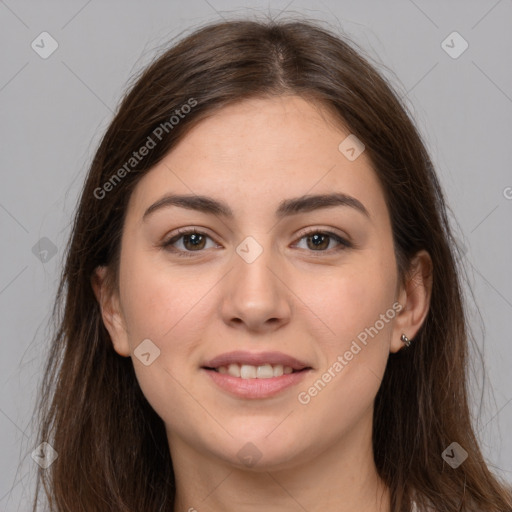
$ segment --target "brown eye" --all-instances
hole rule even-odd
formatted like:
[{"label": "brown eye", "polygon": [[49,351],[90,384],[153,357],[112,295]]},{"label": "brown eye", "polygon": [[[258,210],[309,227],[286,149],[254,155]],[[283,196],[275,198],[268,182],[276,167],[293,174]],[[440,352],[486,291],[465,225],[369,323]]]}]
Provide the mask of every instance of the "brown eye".
[{"label": "brown eye", "polygon": [[[194,252],[200,253],[207,248],[206,245],[208,239],[213,241],[210,236],[195,229],[184,229],[178,231],[178,233],[163,243],[162,247],[171,252],[179,256],[192,256]],[[325,253],[336,252],[351,247],[350,243],[338,235],[333,232],[316,230],[303,234],[300,240],[307,239],[306,248],[309,252]],[[336,242],[337,246],[331,247],[332,242]],[[182,247],[177,247],[178,242],[181,242]]]},{"label": "brown eye", "polygon": [[184,241],[184,247],[187,249],[195,250],[204,248],[206,239],[203,235],[196,233],[185,235],[181,235]]},{"label": "brown eye", "polygon": [[321,234],[314,234],[306,237],[308,241],[308,248],[321,249],[327,249],[329,245],[330,239],[329,235]]},{"label": "brown eye", "polygon": [[327,231],[320,231],[316,230],[303,234],[300,240],[307,239],[306,248],[314,252],[331,252],[328,251],[330,243],[334,240],[339,245],[336,247],[331,247],[332,250],[336,251],[351,247],[350,243],[333,232]]},{"label": "brown eye", "polygon": [[[178,231],[178,234],[169,239],[162,244],[162,247],[180,256],[190,256],[192,255],[187,253],[200,252],[205,248],[207,239],[211,239],[209,236],[194,229],[185,229]],[[178,241],[182,241],[182,248],[175,247]]]}]

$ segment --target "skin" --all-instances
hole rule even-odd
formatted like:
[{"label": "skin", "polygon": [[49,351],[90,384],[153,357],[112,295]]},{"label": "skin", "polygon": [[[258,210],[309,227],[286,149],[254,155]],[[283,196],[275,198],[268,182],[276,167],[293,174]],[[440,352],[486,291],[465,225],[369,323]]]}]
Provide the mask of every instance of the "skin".
[{"label": "skin", "polygon": [[[431,286],[431,260],[424,250],[415,256],[405,287],[399,286],[389,215],[381,186],[365,152],[351,162],[337,148],[350,132],[330,118],[328,112],[296,95],[246,100],[227,107],[195,126],[166,157],[140,180],[130,199],[122,235],[119,290],[107,290],[104,279],[108,268],[98,268],[92,282],[116,351],[132,360],[143,393],[165,424],[177,482],[176,511],[297,511],[390,511],[389,491],[377,475],[371,444],[373,405],[390,353],[403,349],[402,332],[412,340],[427,315]],[[307,362],[313,369],[303,382],[263,401],[236,398],[219,389],[199,367],[209,358],[238,349],[253,351],[280,351]],[[402,308],[307,405],[299,402],[297,393],[308,390],[366,328],[373,325],[397,300]],[[298,214],[276,221],[274,213],[280,200],[310,194],[331,193],[335,191],[355,197],[368,209],[369,218],[349,206],[336,206]],[[235,213],[232,219],[174,206],[158,209],[142,221],[145,210],[167,193],[207,195],[226,202]],[[199,252],[186,237],[178,239],[173,247],[192,255],[184,258],[160,246],[180,228],[193,227],[208,235]],[[345,249],[332,237],[318,248],[303,233],[305,227],[320,234],[327,229],[354,243]],[[161,351],[152,364],[145,366],[133,353],[143,339],[150,339]],[[260,256],[248,264],[235,249],[249,235],[264,249]],[[245,466],[236,454],[250,441],[262,455],[253,467]]]}]

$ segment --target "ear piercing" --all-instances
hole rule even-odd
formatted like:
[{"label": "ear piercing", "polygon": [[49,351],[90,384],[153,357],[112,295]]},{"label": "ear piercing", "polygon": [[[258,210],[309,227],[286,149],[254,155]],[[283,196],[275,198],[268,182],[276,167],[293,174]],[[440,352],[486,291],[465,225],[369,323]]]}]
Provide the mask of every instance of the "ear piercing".
[{"label": "ear piercing", "polygon": [[408,348],[411,344],[411,340],[404,334],[402,334],[401,336],[401,340]]}]

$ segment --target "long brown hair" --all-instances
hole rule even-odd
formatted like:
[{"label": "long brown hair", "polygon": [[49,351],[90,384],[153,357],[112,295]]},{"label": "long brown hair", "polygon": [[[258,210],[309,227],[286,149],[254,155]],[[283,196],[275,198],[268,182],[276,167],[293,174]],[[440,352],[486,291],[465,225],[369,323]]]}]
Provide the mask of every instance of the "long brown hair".
[{"label": "long brown hair", "polygon": [[[486,466],[471,423],[467,392],[468,332],[457,248],[449,223],[442,191],[424,144],[401,99],[354,43],[315,23],[294,20],[272,21],[223,21],[200,28],[157,57],[140,75],[121,103],[93,158],[77,208],[54,309],[55,329],[39,400],[39,440],[49,442],[59,455],[49,468],[39,470],[34,511],[42,485],[52,511],[170,511],[174,502],[174,475],[163,422],[145,399],[138,384],[131,359],[119,356],[114,350],[91,285],[91,276],[98,265],[108,266],[111,289],[117,286],[121,234],[129,196],[140,178],[160,161],[194,125],[224,106],[251,97],[294,94],[325,106],[363,142],[383,188],[391,220],[400,279],[406,279],[410,257],[423,248],[432,256],[433,284],[429,314],[409,350],[391,354],[375,402],[373,446],[377,470],[391,490],[391,510],[408,512],[414,499],[422,511],[427,505],[438,511],[512,511],[512,493]],[[455,441],[469,454],[466,460],[455,470],[446,463],[441,454]],[[132,161],[133,152],[144,146],[151,148],[140,160]]]}]

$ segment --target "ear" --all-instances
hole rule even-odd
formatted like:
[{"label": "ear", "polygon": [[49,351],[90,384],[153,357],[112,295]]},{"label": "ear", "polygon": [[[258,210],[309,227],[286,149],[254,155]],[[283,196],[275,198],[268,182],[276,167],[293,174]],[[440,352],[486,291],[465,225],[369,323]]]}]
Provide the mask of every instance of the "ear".
[{"label": "ear", "polygon": [[125,322],[121,311],[119,297],[116,291],[111,289],[107,277],[108,268],[104,266],[100,266],[95,269],[91,278],[91,284],[100,307],[102,317],[104,324],[110,335],[115,350],[119,355],[126,356],[130,356],[130,350]]},{"label": "ear", "polygon": [[390,351],[395,353],[402,349],[404,345],[400,338],[403,333],[412,341],[415,335],[416,335],[428,314],[432,289],[432,275],[433,267],[431,257],[425,250],[421,250],[414,257],[411,262],[410,269],[406,278],[405,286],[401,287],[399,294],[398,301],[403,307],[398,314],[395,321],[391,343]]}]

